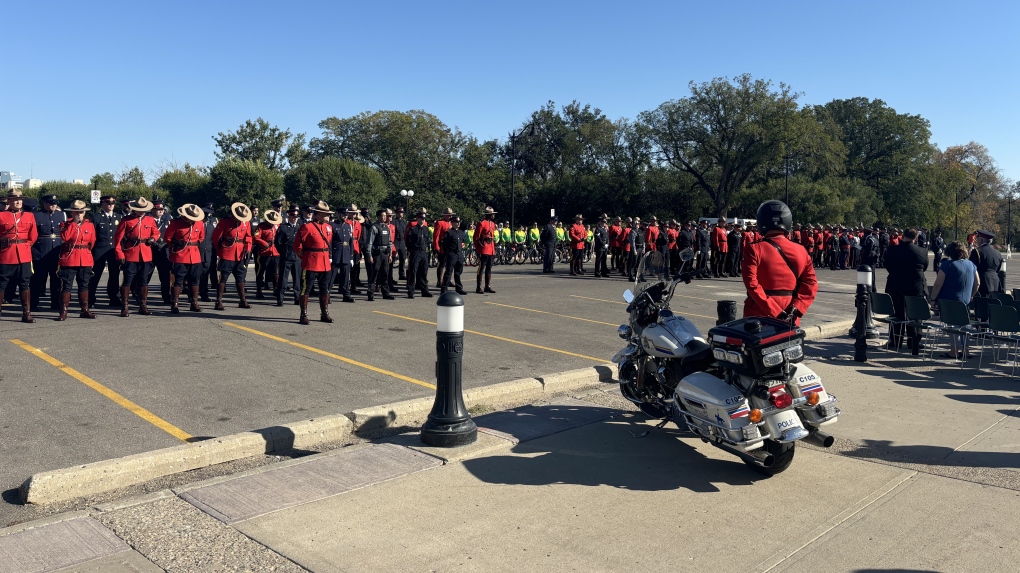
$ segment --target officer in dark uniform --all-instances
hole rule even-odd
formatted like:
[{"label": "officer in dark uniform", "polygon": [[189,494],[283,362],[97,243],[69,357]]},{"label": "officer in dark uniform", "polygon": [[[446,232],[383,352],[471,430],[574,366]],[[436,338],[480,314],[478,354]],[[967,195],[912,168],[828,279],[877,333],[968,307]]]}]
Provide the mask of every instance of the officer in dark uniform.
[{"label": "officer in dark uniform", "polygon": [[210,283],[214,290],[218,290],[218,273],[216,269],[216,250],[212,242],[212,235],[218,223],[218,219],[214,215],[213,203],[206,203],[203,209],[205,216],[204,222],[205,228],[205,237],[200,246],[202,265],[202,275],[199,283],[200,299],[204,302],[211,302],[209,291]]},{"label": "officer in dark uniform", "polygon": [[975,242],[978,246],[971,251],[970,260],[976,265],[980,283],[978,293],[980,297],[988,297],[990,293],[1003,292],[1003,286],[1000,281],[1000,272],[1003,261],[1002,255],[992,245],[994,233],[984,230],[979,230],[976,235]]},{"label": "officer in dark uniform", "polygon": [[552,216],[549,222],[542,230],[540,236],[540,241],[544,247],[543,266],[543,273],[554,273],[554,266],[557,243],[557,229],[556,225],[558,221],[558,217]]},{"label": "officer in dark uniform", "polygon": [[709,273],[709,264],[711,252],[711,231],[709,230],[707,221],[702,221],[697,230],[696,239],[696,249],[699,255],[698,264],[698,276],[701,278],[707,278]]},{"label": "officer in dark uniform", "polygon": [[92,279],[89,284],[89,307],[95,307],[98,286],[105,267],[108,271],[107,292],[110,307],[118,308],[122,306],[120,298],[120,264],[116,256],[114,238],[117,229],[122,219],[121,214],[115,212],[117,201],[116,196],[108,195],[101,198],[100,210],[92,215],[92,220],[96,234],[96,242],[92,252],[94,262]]},{"label": "officer in dark uniform", "polygon": [[455,291],[463,296],[467,294],[463,287],[461,280],[464,263],[463,245],[467,240],[466,232],[460,229],[461,218],[455,215],[450,220],[451,225],[441,239],[441,246],[443,250],[445,264],[444,279],[441,285],[441,292],[446,292],[451,283],[451,279],[455,286]]},{"label": "officer in dark uniform", "polygon": [[884,260],[886,251],[890,244],[890,236],[887,230],[883,227],[880,232],[879,237],[879,258],[877,267],[884,267]]},{"label": "officer in dark uniform", "polygon": [[[363,259],[367,258],[367,250],[366,241],[369,229],[372,224],[369,209],[366,207],[360,210],[362,230],[360,237],[360,251],[355,257],[355,262],[352,271],[352,285],[355,289],[366,285],[361,280],[360,276]],[[365,267],[366,275],[370,275],[371,271],[371,266],[366,262]],[[366,281],[371,283],[373,277],[367,276]]]},{"label": "officer in dark uniform", "polygon": [[741,224],[735,223],[732,230],[727,236],[727,244],[728,248],[727,257],[727,267],[725,270],[731,277],[735,277],[739,276],[740,270],[740,264],[741,250],[743,239],[743,233]]},{"label": "officer in dark uniform", "polygon": [[294,304],[298,306],[301,289],[301,262],[293,247],[297,232],[301,225],[299,208],[295,205],[289,208],[286,220],[279,225],[274,239],[274,243],[279,254],[279,267],[275,292],[278,306],[282,306],[285,292],[288,287],[288,278],[293,284]]},{"label": "officer in dark uniform", "polygon": [[607,266],[607,258],[610,247],[609,228],[607,222],[608,218],[605,213],[598,218],[598,222],[594,231],[594,235],[595,277],[609,277],[609,272]]},{"label": "officer in dark uniform", "polygon": [[937,274],[945,249],[945,241],[940,230],[936,230],[930,242],[929,248],[934,254],[934,269]]},{"label": "officer in dark uniform", "polygon": [[405,241],[408,252],[408,267],[406,275],[407,287],[407,298],[413,299],[416,287],[423,297],[433,297],[432,293],[428,289],[428,250],[430,245],[431,235],[426,221],[427,213],[426,209],[422,208],[416,214],[416,220],[408,225],[405,236]]},{"label": "officer in dark uniform", "polygon": [[406,277],[405,266],[407,254],[406,244],[404,238],[407,228],[407,221],[405,218],[405,209],[399,206],[396,210],[396,215],[393,222],[395,232],[393,238],[395,246],[397,250],[398,266],[398,280],[402,281],[406,281]]},{"label": "officer in dark uniform", "polygon": [[367,288],[367,301],[374,301],[375,288],[379,288],[384,299],[392,300],[394,298],[390,293],[388,272],[393,245],[390,227],[386,219],[387,214],[386,209],[377,209],[377,221],[369,227],[365,243],[367,247],[365,254],[367,266],[369,273],[369,282]]},{"label": "officer in dark uniform", "polygon": [[630,252],[628,258],[628,281],[634,281],[638,265],[645,252],[646,244],[644,229],[641,228],[641,222],[639,217],[634,217],[632,224],[632,232],[628,235],[628,239],[630,246]]},{"label": "officer in dark uniform", "polygon": [[352,203],[345,212],[346,217],[332,223],[333,231],[331,243],[331,262],[333,274],[331,278],[330,289],[334,283],[338,285],[338,289],[343,301],[347,303],[354,303],[355,299],[351,296],[351,272],[354,261],[354,241],[355,217],[359,211]]},{"label": "officer in dark uniform", "polygon": [[34,313],[39,310],[40,299],[45,290],[48,278],[50,287],[50,310],[61,310],[62,306],[59,293],[61,289],[61,281],[57,275],[59,260],[61,240],[60,234],[61,230],[60,225],[66,221],[66,214],[58,208],[57,195],[46,195],[41,197],[42,209],[34,213],[38,235],[37,241],[32,245],[33,273],[30,283],[31,309]]},{"label": "officer in dark uniform", "polygon": [[171,304],[171,266],[166,243],[163,237],[173,217],[168,213],[164,202],[154,197],[151,215],[156,221],[160,234],[160,238],[152,247],[152,252],[154,267],[154,272],[158,275],[162,300],[166,304]]}]

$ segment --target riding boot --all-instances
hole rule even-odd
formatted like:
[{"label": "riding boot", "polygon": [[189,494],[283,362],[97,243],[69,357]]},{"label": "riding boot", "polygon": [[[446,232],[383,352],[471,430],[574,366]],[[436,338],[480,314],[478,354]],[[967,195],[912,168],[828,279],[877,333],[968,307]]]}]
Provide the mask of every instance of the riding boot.
[{"label": "riding boot", "polygon": [[120,315],[122,317],[128,317],[130,313],[129,314],[130,291],[130,286],[121,286],[121,307],[122,309]]},{"label": "riding boot", "polygon": [[179,300],[181,292],[181,287],[177,286],[173,286],[171,289],[171,308],[170,310],[171,314],[180,314],[179,304]]},{"label": "riding boot", "polygon": [[319,301],[321,313],[320,320],[326,323],[333,323],[334,321],[330,316],[328,310],[330,294],[326,293],[324,294],[320,294]]},{"label": "riding boot", "polygon": [[225,310],[223,303],[223,298],[225,290],[225,281],[220,281],[217,287],[217,296],[216,303],[214,307],[215,310]]},{"label": "riding boot", "polygon": [[299,301],[301,312],[299,322],[299,324],[306,325],[310,324],[307,314],[308,295],[300,295]]},{"label": "riding boot", "polygon": [[415,297],[414,292],[414,284],[408,280],[407,285],[407,298],[412,299],[416,298]]},{"label": "riding boot", "polygon": [[496,290],[495,292],[490,286],[491,280],[491,275],[487,273],[486,272],[485,281],[485,287],[484,292],[486,293],[495,294]]},{"label": "riding boot", "polygon": [[193,284],[190,288],[191,296],[191,300],[190,311],[195,312],[199,312],[203,309],[198,305],[199,299],[199,286]]},{"label": "riding boot", "polygon": [[237,282],[236,285],[240,300],[238,306],[240,308],[249,309],[253,307],[247,302],[246,295],[245,282]]},{"label": "riding boot", "polygon": [[144,315],[151,315],[152,313],[148,310],[147,305],[148,290],[148,286],[142,286],[140,290],[140,305],[139,314]]},{"label": "riding boot", "polygon": [[60,311],[59,317],[56,319],[59,321],[64,321],[67,319],[68,311],[70,304],[71,293],[69,291],[65,291],[60,294],[62,301],[62,305]]},{"label": "riding boot", "polygon": [[21,299],[23,314],[21,320],[24,323],[34,323],[35,321],[31,314],[31,297],[30,289],[21,290]]},{"label": "riding boot", "polygon": [[483,294],[484,292],[482,288],[482,278],[479,274],[476,278],[476,291],[474,291],[478,294]]},{"label": "riding boot", "polygon": [[95,319],[96,315],[89,310],[89,296],[87,291],[80,291],[78,294],[78,299],[80,308],[80,312],[79,316],[82,318]]}]

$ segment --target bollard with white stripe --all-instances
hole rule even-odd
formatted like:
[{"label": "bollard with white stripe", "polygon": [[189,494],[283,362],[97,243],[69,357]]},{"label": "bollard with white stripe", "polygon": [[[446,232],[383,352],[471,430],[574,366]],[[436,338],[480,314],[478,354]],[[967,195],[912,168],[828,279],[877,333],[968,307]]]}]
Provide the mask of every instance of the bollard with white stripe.
[{"label": "bollard with white stripe", "polygon": [[462,367],[464,328],[464,299],[455,292],[449,291],[440,295],[437,304],[436,367],[437,387],[434,405],[421,431],[421,441],[428,445],[439,447],[455,447],[473,443],[477,438],[477,428],[464,403],[462,388]]}]

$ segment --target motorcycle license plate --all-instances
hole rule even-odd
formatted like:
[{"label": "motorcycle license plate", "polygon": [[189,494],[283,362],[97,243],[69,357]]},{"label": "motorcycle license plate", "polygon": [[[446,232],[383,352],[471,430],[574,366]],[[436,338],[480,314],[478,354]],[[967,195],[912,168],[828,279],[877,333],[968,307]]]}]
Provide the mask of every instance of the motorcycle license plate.
[{"label": "motorcycle license plate", "polygon": [[797,413],[791,409],[768,417],[766,421],[766,424],[773,439],[780,439],[784,433],[792,429],[799,428],[804,428]]}]

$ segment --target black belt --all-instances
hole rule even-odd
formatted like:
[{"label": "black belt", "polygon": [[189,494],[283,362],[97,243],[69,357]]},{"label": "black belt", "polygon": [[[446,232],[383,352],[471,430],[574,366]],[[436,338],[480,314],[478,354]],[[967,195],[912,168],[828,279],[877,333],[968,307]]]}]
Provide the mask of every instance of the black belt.
[{"label": "black belt", "polygon": [[71,248],[76,249],[90,249],[90,247],[86,245],[75,245]]},{"label": "black belt", "polygon": [[795,291],[788,290],[765,290],[765,294],[771,296],[793,296]]},{"label": "black belt", "polygon": [[309,252],[327,252],[330,250],[327,248],[307,248],[303,250]]}]

